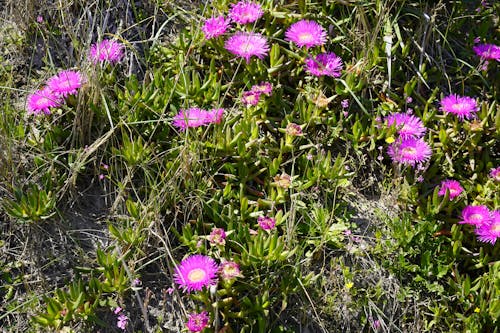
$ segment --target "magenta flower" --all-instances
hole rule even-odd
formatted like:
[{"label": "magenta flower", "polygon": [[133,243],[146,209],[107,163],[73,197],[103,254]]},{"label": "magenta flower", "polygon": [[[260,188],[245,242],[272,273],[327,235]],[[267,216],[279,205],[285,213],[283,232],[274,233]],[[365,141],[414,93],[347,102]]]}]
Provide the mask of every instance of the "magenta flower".
[{"label": "magenta flower", "polygon": [[285,33],[286,40],[290,41],[301,47],[305,46],[307,48],[315,46],[319,46],[323,45],[326,41],[327,34],[323,27],[315,21],[302,20],[293,24],[289,27]]},{"label": "magenta flower", "polygon": [[103,63],[104,62],[109,62],[113,64],[119,62],[122,58],[124,54],[123,48],[124,50],[123,44],[113,40],[103,40],[103,41],[91,45],[89,55],[90,60],[95,64],[99,62]]},{"label": "magenta flower", "polygon": [[491,169],[489,175],[495,182],[500,182],[500,165],[499,167]]},{"label": "magenta flower", "polygon": [[393,113],[386,117],[387,125],[390,126],[395,126],[400,137],[405,138],[415,137],[416,138],[422,137],[426,131],[426,129],[422,122],[419,118],[415,116],[402,113]]},{"label": "magenta flower", "polygon": [[123,330],[125,330],[127,325],[128,321],[129,318],[125,315],[121,314],[123,315],[118,316],[118,318],[117,327]]},{"label": "magenta flower", "polygon": [[452,94],[443,98],[441,101],[441,110],[447,113],[451,113],[457,116],[461,120],[472,117],[474,113],[478,111],[477,101],[472,98],[467,96],[463,97],[455,94]]},{"label": "magenta flower", "polygon": [[218,109],[213,109],[209,111],[208,110],[207,122],[210,123],[218,124],[222,121],[223,115],[225,110],[222,108],[216,108]]},{"label": "magenta flower", "polygon": [[419,165],[429,159],[432,153],[431,149],[427,143],[421,139],[413,138],[405,138],[390,145],[388,149],[388,154],[392,157],[393,162],[397,162],[404,165],[408,165],[412,166]]},{"label": "magenta flower", "polygon": [[492,44],[478,44],[473,47],[474,52],[482,59],[487,60],[493,60],[500,61],[500,46],[499,46]]},{"label": "magenta flower", "polygon": [[209,317],[208,312],[204,311],[200,313],[193,313],[189,315],[188,321],[186,325],[190,332],[201,332],[208,324],[210,318]]},{"label": "magenta flower", "polygon": [[493,245],[495,244],[497,239],[500,238],[500,210],[494,210],[491,214],[490,222],[482,224],[475,229],[475,233],[480,241],[490,243]]},{"label": "magenta flower", "polygon": [[241,277],[242,275],[239,266],[236,262],[232,261],[223,261],[220,266],[219,269],[219,273],[222,279],[226,280],[230,280],[237,277]]},{"label": "magenta flower", "polygon": [[318,54],[315,58],[309,57],[305,62],[306,70],[311,74],[317,76],[322,76],[324,75],[334,77],[340,77],[343,64],[341,58],[337,56],[332,52]]},{"label": "magenta flower", "polygon": [[195,128],[207,124],[208,120],[208,115],[207,111],[197,108],[190,108],[186,110],[181,109],[179,113],[175,116],[173,122],[172,121],[173,126],[180,128],[181,130],[185,130],[190,127]]},{"label": "magenta flower", "polygon": [[475,225],[477,228],[484,224],[490,222],[490,212],[486,206],[482,205],[477,206],[471,205],[467,205],[462,211],[461,216],[462,220],[457,223],[462,224],[466,224]]},{"label": "magenta flower", "polygon": [[267,82],[261,82],[260,84],[252,86],[251,91],[257,93],[262,93],[268,96],[270,96],[272,92],[272,87],[271,83]]},{"label": "magenta flower", "polygon": [[235,55],[244,58],[248,64],[252,56],[255,56],[261,59],[268,53],[269,49],[266,38],[262,34],[252,33],[238,32],[227,40],[225,44],[225,49]]},{"label": "magenta flower", "polygon": [[225,19],[224,16],[219,16],[217,17],[213,17],[205,20],[202,30],[204,33],[207,40],[217,37],[225,33],[229,27],[230,21],[229,19]]},{"label": "magenta flower", "polygon": [[241,24],[245,24],[254,22],[260,18],[264,13],[262,9],[260,4],[255,3],[248,1],[241,1],[237,3],[232,5],[229,11],[229,17],[235,22]]},{"label": "magenta flower", "polygon": [[462,193],[464,189],[463,189],[458,181],[454,180],[443,180],[441,184],[440,189],[438,193],[439,196],[443,196],[445,195],[447,190],[449,191],[449,199],[452,200],[456,197],[457,197]]},{"label": "magenta flower", "polygon": [[39,90],[31,94],[27,98],[27,106],[28,112],[37,115],[43,112],[44,114],[48,115],[51,113],[49,108],[55,107],[59,107],[61,104],[61,98],[54,93],[48,86],[44,88]]},{"label": "magenta flower", "polygon": [[251,91],[245,91],[247,92],[243,92],[241,100],[243,104],[247,105],[247,106],[251,105],[253,106],[257,105],[260,99],[260,94],[259,92]]},{"label": "magenta flower", "polygon": [[276,221],[274,218],[265,216],[259,216],[258,219],[258,223],[260,227],[264,230],[270,230],[275,228]]},{"label": "magenta flower", "polygon": [[218,245],[223,246],[225,245],[225,241],[226,235],[225,230],[222,228],[213,228],[209,236],[209,241],[211,245]]},{"label": "magenta flower", "polygon": [[197,254],[199,255],[192,255],[185,259],[175,268],[174,281],[187,292],[195,291],[199,291],[206,287],[216,284],[216,280],[218,269],[217,263],[210,257]]},{"label": "magenta flower", "polygon": [[65,97],[76,94],[78,89],[83,85],[84,79],[80,72],[68,70],[65,70],[52,77],[47,80],[47,86],[58,96]]}]

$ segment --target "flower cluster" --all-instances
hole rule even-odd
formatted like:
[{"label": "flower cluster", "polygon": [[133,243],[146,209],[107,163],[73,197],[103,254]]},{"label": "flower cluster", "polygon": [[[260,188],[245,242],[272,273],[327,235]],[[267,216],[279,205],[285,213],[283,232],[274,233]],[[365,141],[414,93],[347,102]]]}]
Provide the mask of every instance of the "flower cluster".
[{"label": "flower cluster", "polygon": [[251,90],[243,92],[242,97],[242,103],[248,106],[253,106],[257,105],[260,100],[260,96],[263,94],[267,96],[270,96],[272,92],[272,87],[271,83],[267,82],[263,82],[259,84],[252,86]]},{"label": "flower cluster", "polygon": [[172,122],[173,126],[174,126],[182,130],[185,130],[190,127],[194,128],[214,123],[217,124],[221,122],[223,115],[224,111],[225,110],[221,108],[213,109],[209,111],[203,109],[197,108],[191,108],[187,109],[181,109],[179,113],[175,116]]},{"label": "flower cluster", "polygon": [[50,109],[52,108],[61,106],[64,101],[69,95],[73,95],[77,93],[78,89],[82,86],[85,81],[84,77],[79,71],[64,70],[48,79],[45,87],[31,94],[27,98],[27,106],[28,112],[37,115],[43,113],[47,115],[51,113]]},{"label": "flower cluster", "polygon": [[117,327],[123,330],[125,330],[129,319],[127,316],[120,312],[123,310],[121,307],[117,307],[113,312],[118,315],[119,314],[118,318],[117,319]]},{"label": "flower cluster", "polygon": [[462,211],[460,224],[467,224],[475,226],[475,233],[480,241],[495,244],[496,240],[500,237],[500,210],[497,210],[490,212],[486,206],[482,205],[477,206],[473,205],[470,205],[465,207]]}]

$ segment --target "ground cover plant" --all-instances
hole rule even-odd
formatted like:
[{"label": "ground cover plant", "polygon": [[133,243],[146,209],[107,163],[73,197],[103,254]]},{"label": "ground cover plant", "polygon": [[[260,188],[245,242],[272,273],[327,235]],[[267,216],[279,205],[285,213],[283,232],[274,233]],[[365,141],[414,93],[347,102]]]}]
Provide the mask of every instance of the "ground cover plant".
[{"label": "ground cover plant", "polygon": [[0,42],[0,226],[0,327],[5,332],[498,332],[500,325],[500,194],[500,109],[498,102],[500,75],[500,4],[490,1],[224,1],[188,2],[111,0],[52,2],[6,1],[1,9]]}]

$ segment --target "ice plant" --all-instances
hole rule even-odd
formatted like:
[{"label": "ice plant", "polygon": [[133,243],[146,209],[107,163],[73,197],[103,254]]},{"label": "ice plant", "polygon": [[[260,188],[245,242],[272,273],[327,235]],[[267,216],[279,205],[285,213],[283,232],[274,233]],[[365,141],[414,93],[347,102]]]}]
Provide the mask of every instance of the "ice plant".
[{"label": "ice plant", "polygon": [[122,44],[116,41],[107,39],[98,43],[92,44],[90,48],[89,57],[91,61],[95,64],[101,62],[101,63],[108,62],[114,64],[120,61],[124,55],[123,46]]},{"label": "ice plant", "polygon": [[200,332],[207,326],[209,321],[209,317],[208,312],[204,311],[200,313],[193,313],[189,315],[188,322],[186,323],[186,327],[188,328],[190,332]]},{"label": "ice plant", "polygon": [[239,24],[243,24],[252,23],[259,19],[264,13],[260,4],[255,3],[248,1],[241,1],[237,3],[232,5],[229,11],[229,17],[235,22]]},{"label": "ice plant", "polygon": [[224,112],[224,109],[222,108],[215,108],[217,109],[213,109],[207,112],[207,114],[206,118],[207,124],[213,123],[215,124],[219,124],[222,120]]},{"label": "ice plant", "polygon": [[270,96],[272,92],[272,87],[271,83],[267,82],[261,82],[260,84],[252,86],[251,91],[255,93],[262,93],[268,96]]},{"label": "ice plant", "polygon": [[459,224],[466,224],[475,225],[477,228],[484,224],[490,222],[490,212],[486,206],[482,205],[477,206],[473,205],[468,205],[462,210],[461,217],[462,221],[459,221]]},{"label": "ice plant", "polygon": [[252,105],[253,106],[257,105],[260,99],[260,94],[259,92],[251,91],[245,91],[247,92],[243,92],[241,100],[243,104],[247,105],[248,106]]},{"label": "ice plant", "polygon": [[202,30],[205,35],[205,38],[208,40],[219,36],[225,33],[227,30],[229,26],[230,22],[230,20],[225,18],[224,16],[219,16],[217,17],[213,17],[205,20]]},{"label": "ice plant", "polygon": [[51,113],[49,108],[61,106],[61,98],[54,93],[48,86],[44,88],[39,90],[31,94],[27,98],[27,106],[28,112],[37,115],[43,112],[44,114],[48,115]]},{"label": "ice plant", "polygon": [[481,225],[475,229],[475,233],[480,241],[490,243],[493,245],[495,244],[497,239],[500,238],[500,210],[496,210],[491,213],[491,218],[489,222]]},{"label": "ice plant", "polygon": [[388,153],[393,161],[405,165],[415,166],[421,164],[429,159],[432,153],[431,149],[427,143],[424,140],[415,138],[406,138],[395,142],[390,145],[388,149]]},{"label": "ice plant", "polygon": [[441,110],[447,113],[450,113],[455,115],[461,120],[472,117],[474,113],[478,111],[477,101],[471,97],[465,96],[464,97],[454,94],[445,97],[440,101],[441,106]]},{"label": "ice plant", "polygon": [[225,49],[237,56],[245,59],[248,64],[252,56],[255,56],[261,59],[268,53],[269,47],[266,39],[262,34],[255,33],[238,32],[232,36],[226,41],[225,45]]},{"label": "ice plant", "polygon": [[313,75],[318,76],[323,76],[340,77],[343,64],[341,58],[336,55],[332,52],[318,54],[316,57],[309,57],[305,62],[306,71]]},{"label": "ice plant", "polygon": [[305,46],[306,48],[323,45],[326,41],[327,35],[325,29],[321,25],[314,21],[306,20],[302,20],[293,24],[289,27],[285,33],[286,40],[290,41],[301,47]]},{"label": "ice plant", "polygon": [[83,85],[84,79],[81,73],[77,71],[65,70],[52,77],[47,80],[47,86],[52,90],[55,95],[63,97],[67,97],[69,95],[73,95],[77,93],[78,89]]},{"label": "ice plant", "polygon": [[499,46],[492,44],[478,44],[473,47],[474,52],[482,59],[487,60],[493,60],[500,61],[500,46]]},{"label": "ice plant", "polygon": [[225,241],[226,235],[225,230],[222,228],[213,228],[209,236],[209,241],[211,245],[218,245],[223,246],[225,245]]},{"label": "ice plant", "polygon": [[452,200],[457,197],[462,193],[464,189],[463,189],[458,181],[454,180],[445,180],[443,181],[442,181],[438,195],[443,196],[445,195],[447,190],[449,193],[449,199]]},{"label": "ice plant", "polygon": [[290,136],[302,136],[303,134],[303,132],[301,126],[295,123],[288,123],[285,130],[285,133]]},{"label": "ice plant", "polygon": [[274,229],[276,222],[276,221],[274,218],[266,216],[259,216],[258,219],[258,223],[261,229],[262,228],[264,230],[270,230]]},{"label": "ice plant", "polygon": [[491,169],[489,175],[495,182],[500,182],[500,165],[499,167]]},{"label": "ice plant", "polygon": [[402,113],[394,113],[386,116],[387,126],[395,126],[400,137],[405,138],[415,137],[416,138],[422,137],[426,131],[426,129],[422,122],[419,118],[415,116]]},{"label": "ice plant", "polygon": [[242,275],[239,266],[236,262],[232,261],[223,261],[220,266],[219,269],[219,274],[223,280],[229,280],[233,279],[237,277],[241,277]]},{"label": "ice plant", "polygon": [[199,291],[203,289],[203,287],[207,287],[216,283],[216,279],[218,270],[218,264],[211,258],[204,255],[196,254],[198,255],[192,255],[183,260],[175,269],[174,277],[174,281],[187,292],[195,291]]}]

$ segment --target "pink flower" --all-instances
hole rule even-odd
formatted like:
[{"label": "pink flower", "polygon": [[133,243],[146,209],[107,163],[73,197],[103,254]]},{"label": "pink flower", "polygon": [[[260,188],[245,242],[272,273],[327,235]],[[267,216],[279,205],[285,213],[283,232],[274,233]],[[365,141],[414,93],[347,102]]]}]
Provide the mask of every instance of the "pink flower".
[{"label": "pink flower", "polygon": [[217,245],[224,246],[225,244],[226,233],[225,232],[223,228],[213,228],[209,236],[209,240],[211,245]]},{"label": "pink flower", "polygon": [[172,124],[176,127],[180,128],[181,130],[185,130],[190,127],[194,128],[213,123],[220,123],[222,119],[223,115],[224,109],[221,108],[208,111],[198,108],[190,108],[186,110],[181,109],[179,113],[174,117]]},{"label": "pink flower", "polygon": [[48,86],[42,89],[35,92],[27,97],[27,106],[28,112],[37,115],[43,112],[44,114],[48,115],[51,113],[50,108],[54,107],[58,107],[61,105],[61,101],[60,97],[55,94]]},{"label": "pink flower", "polygon": [[122,314],[123,315],[118,316],[118,318],[117,327],[125,331],[128,320],[128,317]]},{"label": "pink flower", "polygon": [[52,77],[47,80],[47,85],[57,96],[66,97],[70,95],[76,94],[78,89],[82,86],[84,80],[80,72],[77,71],[65,70]]},{"label": "pink flower", "polygon": [[229,19],[225,19],[224,16],[220,16],[216,17],[213,17],[205,20],[202,30],[204,33],[207,40],[217,37],[225,33],[228,27],[229,27],[230,21]]},{"label": "pink flower", "polygon": [[482,59],[489,60],[493,60],[500,61],[500,46],[499,46],[492,44],[478,44],[473,47],[474,52]]},{"label": "pink flower", "polygon": [[185,259],[175,268],[174,281],[187,292],[195,291],[199,291],[203,289],[203,287],[207,287],[216,283],[216,279],[218,270],[218,264],[210,257],[197,254],[199,255],[192,255]]},{"label": "pink flower", "polygon": [[267,82],[261,82],[260,84],[252,86],[251,91],[255,93],[262,93],[268,96],[270,96],[272,92],[272,87],[271,83]]},{"label": "pink flower", "polygon": [[388,147],[388,154],[392,157],[393,162],[397,162],[404,165],[408,165],[412,166],[419,165],[429,159],[432,153],[431,149],[427,143],[421,139],[413,138],[405,138],[401,140],[396,142],[395,142]]},{"label": "pink flower", "polygon": [[118,306],[113,312],[115,313],[113,314],[117,314],[120,313],[122,310],[122,308]]},{"label": "pink flower", "polygon": [[285,33],[286,40],[291,41],[300,47],[304,46],[307,48],[315,46],[319,46],[323,45],[326,41],[327,34],[323,27],[315,21],[302,20],[293,24],[289,27]]},{"label": "pink flower", "polygon": [[458,197],[463,191],[463,189],[458,181],[454,180],[445,180],[443,181],[442,181],[438,195],[443,196],[445,195],[447,190],[449,193],[449,199],[452,200],[456,197]]},{"label": "pink flower", "polygon": [[347,109],[349,106],[349,100],[347,99],[345,99],[341,101],[341,105],[343,109]]},{"label": "pink flower", "polygon": [[207,119],[207,124],[213,123],[218,124],[222,121],[224,111],[226,111],[222,108],[216,108],[218,109],[213,109],[209,111],[208,110]]},{"label": "pink flower", "polygon": [[242,103],[248,106],[249,105],[250,105],[254,106],[258,104],[260,98],[260,94],[259,92],[251,91],[247,91],[242,93]]},{"label": "pink flower", "polygon": [[457,116],[461,120],[472,117],[474,113],[478,111],[478,108],[476,100],[472,98],[467,96],[463,97],[455,94],[452,94],[443,98],[441,101],[441,110],[447,113],[451,113]]},{"label": "pink flower", "polygon": [[200,332],[207,326],[209,321],[209,317],[208,312],[204,311],[200,313],[193,313],[189,315],[188,321],[186,325],[190,332]]},{"label": "pink flower", "polygon": [[482,205],[476,206],[470,205],[465,207],[462,211],[461,216],[462,220],[457,223],[462,224],[466,224],[475,225],[477,228],[484,224],[490,222],[490,212],[486,206]]},{"label": "pink flower", "polygon": [[235,55],[244,58],[248,64],[252,56],[255,56],[261,59],[268,53],[269,49],[266,38],[262,34],[252,33],[238,32],[227,40],[225,44],[225,49]]},{"label": "pink flower", "polygon": [[310,74],[317,76],[322,76],[324,75],[334,77],[340,77],[343,66],[341,58],[337,56],[332,52],[318,54],[315,58],[310,57],[305,61],[306,69]]},{"label": "pink flower", "polygon": [[123,48],[124,48],[122,44],[116,41],[112,40],[103,40],[103,41],[91,45],[89,55],[90,60],[95,64],[99,62],[103,63],[104,62],[109,62],[113,64],[119,62],[122,58],[124,54]]},{"label": "pink flower", "polygon": [[480,241],[490,243],[493,245],[495,244],[497,239],[500,238],[500,210],[496,210],[491,213],[491,217],[489,222],[481,225],[475,229],[475,233]]},{"label": "pink flower", "polygon": [[247,1],[241,1],[237,3],[232,5],[229,11],[229,17],[235,22],[239,24],[245,24],[254,22],[260,18],[264,13],[262,9],[260,4],[255,3]]},{"label": "pink flower", "polygon": [[239,266],[236,262],[232,261],[223,261],[220,266],[219,271],[219,273],[222,279],[226,280],[230,280],[237,277],[241,277],[242,275]]},{"label": "pink flower", "polygon": [[262,216],[258,217],[258,223],[260,227],[264,230],[270,230],[275,228],[276,220],[273,218],[265,216]]},{"label": "pink flower", "polygon": [[393,113],[386,117],[387,125],[390,126],[395,126],[400,137],[405,138],[415,137],[416,138],[422,137],[426,130],[426,129],[422,122],[418,117],[402,113]]},{"label": "pink flower", "polygon": [[491,169],[489,175],[495,182],[500,182],[500,165],[499,167]]}]

